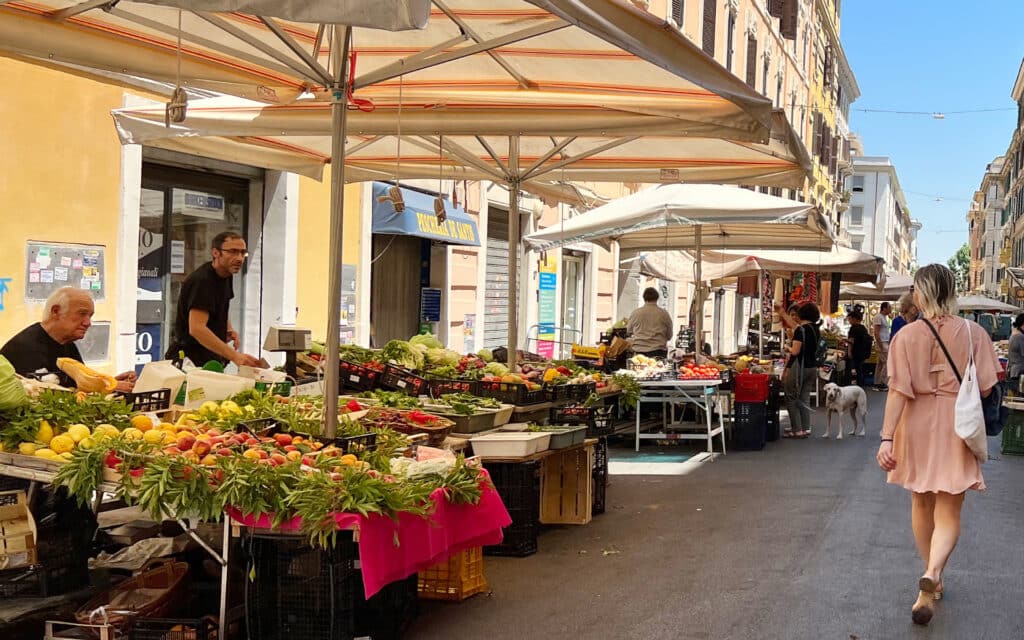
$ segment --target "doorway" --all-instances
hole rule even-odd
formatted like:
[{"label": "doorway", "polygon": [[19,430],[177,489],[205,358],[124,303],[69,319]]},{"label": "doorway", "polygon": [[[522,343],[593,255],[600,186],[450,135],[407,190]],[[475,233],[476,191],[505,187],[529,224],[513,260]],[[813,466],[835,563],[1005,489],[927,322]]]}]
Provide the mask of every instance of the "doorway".
[{"label": "doorway", "polygon": [[[563,250],[561,270],[563,275],[563,283],[561,313],[563,331],[560,339],[563,343],[563,351],[568,351],[572,342],[582,343],[585,314],[585,291],[586,279],[585,274],[586,258],[584,254]],[[562,357],[567,357],[564,353]]]},{"label": "doorway", "polygon": [[[140,212],[136,315],[136,367],[139,371],[145,363],[161,359],[171,339],[179,295],[185,279],[197,268],[212,258],[210,252],[213,238],[219,233],[230,230],[247,236],[249,180],[240,179],[147,163],[143,165]],[[230,309],[230,321],[240,334],[244,333],[242,312],[244,305],[244,269],[233,281],[235,296]]]},{"label": "doorway", "polygon": [[379,348],[391,340],[407,340],[419,332],[420,316],[420,294],[422,286],[429,286],[430,258],[430,241],[414,236],[406,236],[374,234],[372,241],[372,259],[370,304],[371,344]]}]

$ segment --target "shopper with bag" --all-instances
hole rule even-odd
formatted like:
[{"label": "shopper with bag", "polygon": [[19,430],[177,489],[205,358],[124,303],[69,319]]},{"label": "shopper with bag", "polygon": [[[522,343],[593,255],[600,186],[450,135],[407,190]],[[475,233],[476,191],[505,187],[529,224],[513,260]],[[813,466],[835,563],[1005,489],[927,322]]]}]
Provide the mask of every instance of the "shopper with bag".
[{"label": "shopper with bag", "polygon": [[925,571],[918,581],[919,594],[911,610],[915,624],[927,624],[934,614],[934,603],[943,593],[943,570],[959,538],[961,509],[967,489],[983,490],[985,486],[979,465],[987,456],[982,399],[991,394],[1001,369],[989,335],[976,323],[956,316],[956,283],[954,274],[945,266],[932,264],[918,270],[913,283],[914,304],[922,312],[922,320],[906,325],[892,345],[889,361],[889,389],[877,460],[881,468],[888,472],[888,482],[900,485],[912,492],[912,529]]}]

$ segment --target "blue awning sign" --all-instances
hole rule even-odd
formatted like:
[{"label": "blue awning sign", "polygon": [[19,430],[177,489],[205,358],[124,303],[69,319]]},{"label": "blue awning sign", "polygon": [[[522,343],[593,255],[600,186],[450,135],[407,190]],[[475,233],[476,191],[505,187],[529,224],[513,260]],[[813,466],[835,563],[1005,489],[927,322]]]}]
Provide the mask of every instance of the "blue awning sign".
[{"label": "blue awning sign", "polygon": [[396,212],[393,203],[389,198],[388,191],[392,185],[376,182],[372,186],[372,232],[376,234],[409,235],[425,238],[445,243],[472,246],[480,246],[477,227],[475,223],[462,208],[453,206],[449,201],[444,200],[446,219],[440,223],[434,209],[434,198],[429,195],[409,189],[401,188],[401,194],[404,201],[404,211],[400,213]]}]

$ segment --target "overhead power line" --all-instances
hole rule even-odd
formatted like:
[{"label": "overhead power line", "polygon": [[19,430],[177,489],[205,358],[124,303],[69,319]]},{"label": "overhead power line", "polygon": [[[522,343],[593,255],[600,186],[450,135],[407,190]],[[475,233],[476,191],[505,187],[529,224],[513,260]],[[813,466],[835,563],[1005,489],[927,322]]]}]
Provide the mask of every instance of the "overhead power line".
[{"label": "overhead power line", "polygon": [[876,113],[900,115],[925,116],[940,120],[949,115],[958,115],[1001,112],[1012,111],[1016,111],[1017,107],[1001,107],[997,108],[986,108],[955,110],[947,110],[922,111],[887,109],[865,108],[851,108],[851,111],[866,113]]}]

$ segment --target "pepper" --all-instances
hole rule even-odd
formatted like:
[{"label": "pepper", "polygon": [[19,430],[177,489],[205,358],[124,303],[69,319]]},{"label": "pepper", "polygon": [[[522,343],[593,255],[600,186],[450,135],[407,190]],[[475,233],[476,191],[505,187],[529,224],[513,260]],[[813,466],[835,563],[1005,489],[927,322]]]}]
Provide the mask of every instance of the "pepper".
[{"label": "pepper", "polygon": [[358,412],[363,410],[363,406],[357,401],[353,399],[349,401],[346,405],[346,409],[351,412]]}]

